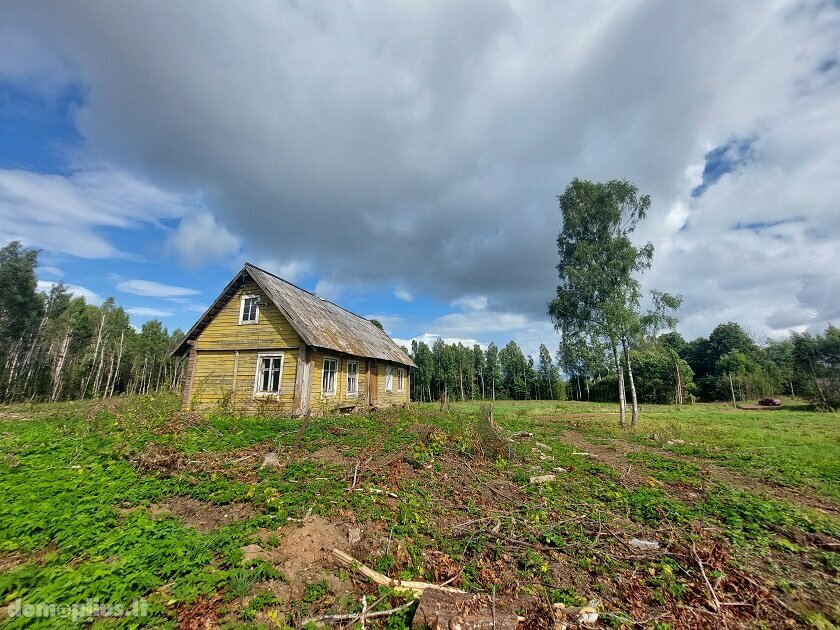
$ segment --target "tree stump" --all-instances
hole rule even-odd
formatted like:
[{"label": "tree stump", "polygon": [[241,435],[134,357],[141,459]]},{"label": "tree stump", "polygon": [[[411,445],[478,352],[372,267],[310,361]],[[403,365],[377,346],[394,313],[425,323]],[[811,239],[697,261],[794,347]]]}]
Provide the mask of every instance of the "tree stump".
[{"label": "tree stump", "polygon": [[516,611],[516,601],[509,598],[463,593],[453,593],[434,588],[430,588],[424,591],[412,622],[412,628],[428,627],[432,630],[458,630],[477,629],[516,630],[520,619]]}]

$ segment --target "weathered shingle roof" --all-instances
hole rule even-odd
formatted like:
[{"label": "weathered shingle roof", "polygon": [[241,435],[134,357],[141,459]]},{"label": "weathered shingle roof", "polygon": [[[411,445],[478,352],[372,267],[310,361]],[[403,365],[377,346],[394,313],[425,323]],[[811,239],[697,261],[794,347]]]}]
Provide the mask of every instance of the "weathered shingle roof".
[{"label": "weathered shingle roof", "polygon": [[368,320],[296,286],[247,262],[243,269],[193,327],[173,354],[182,354],[186,349],[188,340],[194,340],[224,305],[236,292],[247,276],[251,277],[286,318],[307,345],[358,356],[379,359],[416,367],[408,355],[383,331]]}]

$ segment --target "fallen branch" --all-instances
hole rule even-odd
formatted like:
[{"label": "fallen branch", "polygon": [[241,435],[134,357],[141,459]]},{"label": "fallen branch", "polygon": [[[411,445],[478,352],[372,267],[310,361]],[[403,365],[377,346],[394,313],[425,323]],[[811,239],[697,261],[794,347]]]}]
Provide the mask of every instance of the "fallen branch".
[{"label": "fallen branch", "polygon": [[386,610],[374,612],[368,612],[345,614],[339,614],[327,615],[306,619],[300,624],[304,626],[310,623],[337,622],[350,621],[359,621],[363,617],[366,619],[388,616],[404,610],[418,601],[414,599],[400,606]]},{"label": "fallen branch", "polygon": [[692,543],[692,553],[700,569],[701,574],[710,593],[713,599],[713,606],[716,612],[720,612],[721,604],[716,593],[707,576],[702,562],[696,551],[696,547],[694,543]]},{"label": "fallen branch", "polygon": [[383,586],[389,587],[398,592],[411,592],[420,597],[426,589],[436,589],[451,593],[463,594],[466,591],[452,587],[434,584],[428,582],[393,579],[382,574],[359,562],[347,553],[337,549],[332,549],[332,555],[336,559],[343,565],[354,570],[376,584]]}]

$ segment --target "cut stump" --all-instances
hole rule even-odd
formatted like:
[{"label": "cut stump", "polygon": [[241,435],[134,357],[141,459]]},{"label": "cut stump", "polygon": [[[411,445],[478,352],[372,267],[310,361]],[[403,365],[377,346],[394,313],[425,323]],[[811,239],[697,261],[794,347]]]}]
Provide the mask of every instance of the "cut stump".
[{"label": "cut stump", "polygon": [[517,601],[509,598],[499,597],[483,594],[454,593],[435,588],[428,588],[423,594],[413,619],[412,628],[429,628],[433,630],[458,630],[477,629],[516,630],[521,619],[516,612]]}]

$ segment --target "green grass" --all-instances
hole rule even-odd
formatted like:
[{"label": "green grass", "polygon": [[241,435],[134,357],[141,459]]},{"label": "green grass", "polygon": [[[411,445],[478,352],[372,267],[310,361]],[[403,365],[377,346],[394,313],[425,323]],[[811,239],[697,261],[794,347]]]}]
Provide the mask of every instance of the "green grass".
[{"label": "green grass", "polygon": [[[792,487],[806,487],[827,498],[840,502],[840,422],[837,415],[809,411],[802,405],[793,404],[782,410],[752,411],[735,409],[725,404],[698,404],[681,406],[643,405],[640,424],[635,431],[623,430],[618,427],[617,405],[596,403],[533,401],[498,401],[494,408],[494,417],[501,422],[526,428],[537,422],[549,433],[573,428],[595,438],[622,439],[671,451],[676,454],[697,457],[766,480]],[[464,413],[477,409],[479,403],[455,403],[452,407]],[[667,444],[681,439],[685,444]]]},{"label": "green grass", "polygon": [[[91,599],[119,605],[142,599],[148,615],[96,621],[103,627],[176,627],[179,610],[221,594],[227,622],[251,627],[266,610],[279,626],[316,611],[358,609],[358,601],[333,601],[325,581],[309,581],[297,601],[282,601],[264,588],[267,581],[285,578],[264,561],[243,567],[240,547],[255,542],[258,530],[273,532],[263,548],[277,547],[289,520],[310,512],[331,519],[353,519],[367,528],[378,523],[387,531],[389,552],[364,559],[378,570],[403,579],[434,579],[433,567],[423,559],[430,550],[445,554],[460,567],[462,587],[481,591],[514,583],[518,591],[577,606],[594,597],[603,598],[613,614],[628,616],[621,603],[631,596],[663,610],[703,597],[704,588],[688,550],[713,539],[728,551],[727,571],[768,571],[755,563],[770,556],[782,569],[754,575],[762,583],[777,584],[779,597],[838,588],[838,554],[812,546],[803,536],[840,537],[840,520],[793,503],[760,496],[706,479],[695,462],[681,459],[686,453],[766,478],[809,487],[832,499],[831,480],[837,476],[838,432],[831,417],[805,411],[735,412],[721,406],[647,407],[637,433],[619,431],[611,406],[544,402],[497,402],[494,415],[503,428],[534,431],[534,439],[518,444],[514,459],[490,461],[482,458],[475,426],[476,403],[456,404],[446,413],[429,404],[367,416],[311,419],[302,436],[300,457],[279,470],[251,468],[251,483],[241,480],[233,464],[209,472],[196,468],[142,475],[135,462],[152,443],[174,447],[192,459],[215,453],[231,459],[236,451],[266,442],[285,453],[295,444],[302,420],[276,417],[238,417],[217,413],[191,420],[174,430],[176,398],[146,396],[103,402],[12,407],[0,414],[0,482],[6,493],[0,507],[0,557],[21,559],[0,576],[0,595],[4,602],[82,604]],[[253,506],[254,516],[202,534],[174,517],[150,518],[145,506],[180,496],[218,504],[243,501]],[[573,454],[579,449],[562,439],[568,429],[601,440],[626,440],[660,447],[666,453],[630,453],[629,460],[656,480],[654,484],[628,485],[623,472],[596,459]],[[366,471],[364,485],[382,487],[397,483],[399,500],[389,502],[375,493],[347,491],[351,466],[307,457],[323,447],[336,447],[352,458],[389,460],[401,465],[399,481],[391,480],[387,467]],[[626,558],[626,539],[655,537],[675,555]],[[840,619],[829,597],[824,605],[810,602],[798,619]],[[8,618],[8,627],[75,627],[69,620]],[[788,578],[786,562],[807,567],[808,583]],[[530,484],[529,477],[564,467],[554,483]],[[411,623],[411,609],[379,626],[401,628]],[[490,493],[489,484],[500,483],[512,499]],[[674,490],[703,487],[692,501]],[[383,608],[402,601],[384,592]],[[463,530],[452,530],[453,523],[478,523]],[[438,427],[430,435],[422,426]]]}]

